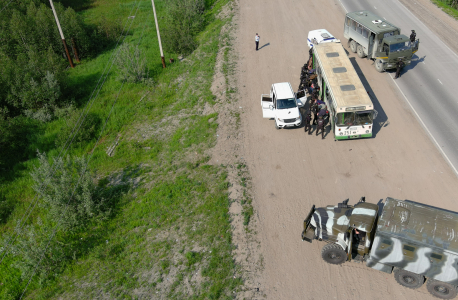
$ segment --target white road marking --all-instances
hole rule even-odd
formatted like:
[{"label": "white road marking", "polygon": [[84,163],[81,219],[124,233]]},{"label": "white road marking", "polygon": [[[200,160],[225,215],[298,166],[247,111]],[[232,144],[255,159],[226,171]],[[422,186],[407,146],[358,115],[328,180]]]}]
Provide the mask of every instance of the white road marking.
[{"label": "white road marking", "polygon": [[390,76],[389,76],[393,81],[396,85],[401,93],[404,97],[411,108],[412,110],[415,114],[420,122],[432,139],[441,153],[448,163],[457,176],[458,176],[458,172],[457,170],[448,157],[445,153],[442,148],[429,130],[412,105],[408,99],[402,91],[394,79]]},{"label": "white road marking", "polygon": [[339,1],[346,12],[348,13],[348,11],[344,5],[342,1],[343,0],[339,0]]},{"label": "white road marking", "polygon": [[[417,17],[401,3],[399,1],[399,4],[403,6],[408,13],[409,13],[415,18],[423,25],[427,28],[429,29],[428,26],[427,26]],[[458,57],[458,54],[456,53],[448,47],[445,43],[445,42],[441,41],[443,40],[439,38],[439,41],[443,43],[442,44],[456,56]]]},{"label": "white road marking", "polygon": [[438,79],[437,79],[439,82],[440,83],[443,85],[441,81]]}]

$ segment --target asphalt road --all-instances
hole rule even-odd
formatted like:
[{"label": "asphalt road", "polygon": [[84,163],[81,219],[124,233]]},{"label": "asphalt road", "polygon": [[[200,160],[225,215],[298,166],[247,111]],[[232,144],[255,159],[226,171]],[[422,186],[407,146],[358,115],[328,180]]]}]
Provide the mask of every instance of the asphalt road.
[{"label": "asphalt road", "polygon": [[[421,123],[454,171],[458,176],[458,98],[456,94],[456,89],[458,81],[458,55],[446,46],[444,42],[397,0],[386,0],[382,1],[372,0],[339,0],[347,12],[363,10],[369,10],[390,22],[401,28],[401,33],[409,36],[413,28],[420,40],[420,49],[416,54],[411,65],[405,68],[401,77],[394,82],[400,89]],[[394,77],[394,70],[380,76],[389,76]],[[370,64],[371,60],[366,62]]]}]

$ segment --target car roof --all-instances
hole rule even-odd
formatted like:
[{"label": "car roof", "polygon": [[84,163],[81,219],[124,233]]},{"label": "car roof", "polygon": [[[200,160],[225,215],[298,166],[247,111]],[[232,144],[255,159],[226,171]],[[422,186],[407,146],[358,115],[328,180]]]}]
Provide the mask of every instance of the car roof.
[{"label": "car roof", "polygon": [[277,99],[286,99],[295,98],[294,93],[290,83],[288,82],[285,82],[281,83],[277,83],[273,84],[275,92]]},{"label": "car roof", "polygon": [[316,38],[318,43],[325,41],[327,41],[334,40],[335,38],[330,32],[325,29],[316,29],[318,30],[309,31],[308,36],[308,41],[311,42],[311,39]]}]

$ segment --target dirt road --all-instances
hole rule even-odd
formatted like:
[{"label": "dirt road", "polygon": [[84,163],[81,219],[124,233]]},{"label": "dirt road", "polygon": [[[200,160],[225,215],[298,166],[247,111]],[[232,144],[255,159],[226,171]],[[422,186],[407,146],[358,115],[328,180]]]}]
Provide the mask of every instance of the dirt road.
[{"label": "dirt road", "polygon": [[[308,57],[306,37],[309,30],[325,28],[344,41],[342,32],[344,13],[338,1],[286,0],[271,1],[253,0],[239,0],[238,31],[236,45],[239,54],[238,75],[243,136],[242,151],[252,177],[258,236],[265,269],[260,278],[260,299],[264,293],[270,299],[431,299],[425,286],[413,291],[398,285],[393,276],[367,268],[363,265],[355,263],[346,263],[341,266],[332,266],[325,263],[319,255],[324,244],[316,241],[312,244],[301,241],[302,221],[312,205],[323,206],[350,198],[350,203],[356,203],[361,196],[366,196],[366,200],[374,203],[389,196],[401,199],[409,199],[457,211],[458,205],[455,200],[458,190],[458,180],[452,172],[417,121],[397,88],[389,78],[376,72],[371,61],[353,58],[356,68],[372,97],[375,107],[379,114],[374,126],[375,138],[335,142],[330,134],[324,141],[319,137],[306,135],[302,129],[276,130],[273,121],[261,118],[260,94],[268,92],[272,83],[288,81],[296,88],[299,82],[300,69]],[[257,32],[261,37],[259,51],[255,51],[254,37]]]}]

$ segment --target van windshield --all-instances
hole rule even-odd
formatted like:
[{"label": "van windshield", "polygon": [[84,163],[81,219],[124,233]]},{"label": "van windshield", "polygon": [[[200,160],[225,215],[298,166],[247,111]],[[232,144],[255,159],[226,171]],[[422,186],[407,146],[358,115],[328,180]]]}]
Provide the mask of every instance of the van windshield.
[{"label": "van windshield", "polygon": [[297,107],[297,104],[295,99],[293,98],[289,99],[285,99],[277,100],[277,109],[287,109]]},{"label": "van windshield", "polygon": [[410,43],[408,42],[404,42],[400,43],[392,44],[390,46],[390,52],[402,51],[410,49]]},{"label": "van windshield", "polygon": [[336,125],[339,126],[350,126],[365,125],[369,125],[373,123],[373,112],[371,111],[361,111],[359,112],[351,112],[339,113],[337,114],[337,118]]}]

